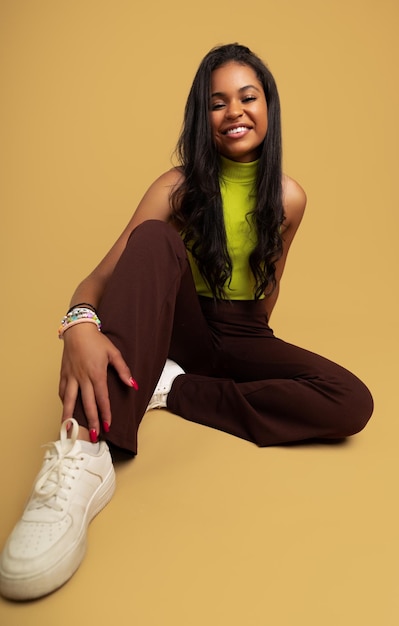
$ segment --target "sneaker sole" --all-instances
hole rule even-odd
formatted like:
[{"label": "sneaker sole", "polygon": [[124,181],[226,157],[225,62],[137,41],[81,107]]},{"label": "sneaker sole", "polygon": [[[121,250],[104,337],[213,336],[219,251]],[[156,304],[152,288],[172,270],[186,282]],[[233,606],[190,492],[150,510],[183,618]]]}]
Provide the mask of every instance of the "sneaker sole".
[{"label": "sneaker sole", "polygon": [[107,476],[92,497],[87,508],[86,516],[83,521],[80,534],[70,548],[57,562],[52,564],[48,570],[39,572],[33,576],[27,577],[9,577],[5,572],[0,572],[0,591],[3,596],[12,600],[22,601],[31,600],[47,595],[60,587],[69,580],[79,567],[85,555],[87,547],[87,534],[88,526],[94,518],[110,501],[115,491],[115,473],[112,466]]}]

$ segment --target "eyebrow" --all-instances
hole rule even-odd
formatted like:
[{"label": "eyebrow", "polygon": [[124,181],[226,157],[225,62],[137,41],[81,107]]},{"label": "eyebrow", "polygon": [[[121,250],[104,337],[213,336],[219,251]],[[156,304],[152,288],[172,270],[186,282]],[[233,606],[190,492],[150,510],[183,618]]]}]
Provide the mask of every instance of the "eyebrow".
[{"label": "eyebrow", "polygon": [[[256,91],[260,93],[261,91],[259,88],[254,85],[250,84],[245,86],[244,86],[239,89],[239,93],[241,93],[251,88],[256,90]],[[211,97],[222,97],[226,95],[224,92],[215,92],[211,94]]]}]

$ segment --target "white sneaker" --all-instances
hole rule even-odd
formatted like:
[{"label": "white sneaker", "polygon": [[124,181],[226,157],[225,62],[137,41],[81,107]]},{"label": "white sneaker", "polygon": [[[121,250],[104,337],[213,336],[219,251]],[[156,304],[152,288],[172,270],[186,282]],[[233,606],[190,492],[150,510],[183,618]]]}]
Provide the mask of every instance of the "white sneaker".
[{"label": "white sneaker", "polygon": [[173,361],[167,358],[163,371],[151,398],[146,411],[156,408],[165,408],[167,405],[167,396],[171,389],[174,379],[178,376],[185,373],[181,367]]},{"label": "white sneaker", "polygon": [[[115,487],[115,474],[108,446],[105,442],[100,442],[96,453],[96,446],[79,441],[77,437],[79,425],[72,419],[71,439],[67,438],[66,422],[62,423],[59,441],[49,443],[42,468],[37,477],[29,500],[21,519],[16,525],[7,541],[0,558],[0,593],[6,597],[15,600],[28,600],[48,594],[66,582],[78,568],[85,554],[87,529],[92,519],[111,500]],[[92,445],[93,453],[86,450]]]}]

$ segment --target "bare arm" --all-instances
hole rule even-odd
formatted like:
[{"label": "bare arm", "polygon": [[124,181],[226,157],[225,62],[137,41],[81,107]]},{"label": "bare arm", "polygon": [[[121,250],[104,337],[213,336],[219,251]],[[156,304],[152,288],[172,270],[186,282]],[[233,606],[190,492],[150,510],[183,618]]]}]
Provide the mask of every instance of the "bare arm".
[{"label": "bare arm", "polygon": [[118,239],[100,263],[78,286],[71,299],[71,305],[81,302],[89,303],[96,307],[99,303],[106,284],[125,247],[131,232],[141,223],[150,219],[158,219],[166,222],[170,219],[171,211],[169,199],[171,191],[181,182],[181,175],[176,169],[172,169],[159,177],[149,188],[143,197],[128,224]]},{"label": "bare arm", "polygon": [[306,195],[304,191],[297,182],[285,175],[283,181],[283,199],[285,215],[285,220],[283,226],[282,238],[283,240],[283,252],[282,256],[276,264],[276,287],[272,294],[266,298],[265,303],[269,320],[278,297],[281,277],[282,277],[290,247],[301,222],[306,206]]}]

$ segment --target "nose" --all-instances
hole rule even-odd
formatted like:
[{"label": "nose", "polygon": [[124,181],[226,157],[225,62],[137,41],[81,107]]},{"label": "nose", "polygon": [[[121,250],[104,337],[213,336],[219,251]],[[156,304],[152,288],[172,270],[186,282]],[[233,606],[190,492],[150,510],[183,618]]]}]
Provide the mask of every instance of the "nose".
[{"label": "nose", "polygon": [[243,114],[243,109],[242,104],[240,100],[235,100],[230,101],[227,107],[226,108],[226,117],[229,119],[235,119]]}]

